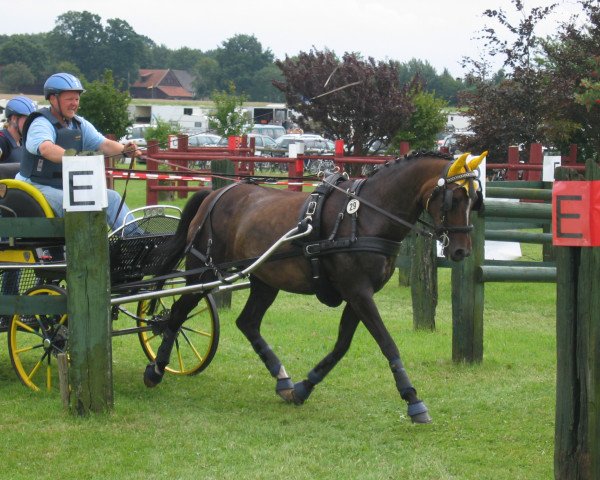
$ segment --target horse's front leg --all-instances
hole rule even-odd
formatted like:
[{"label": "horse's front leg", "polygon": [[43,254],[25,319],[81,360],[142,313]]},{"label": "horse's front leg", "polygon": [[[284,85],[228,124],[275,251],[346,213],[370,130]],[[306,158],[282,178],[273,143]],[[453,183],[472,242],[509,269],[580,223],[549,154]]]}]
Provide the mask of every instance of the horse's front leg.
[{"label": "horse's front leg", "polygon": [[275,299],[279,290],[269,286],[254,276],[250,277],[251,282],[250,293],[246,303],[242,311],[236,321],[236,325],[245,336],[261,359],[269,372],[277,380],[275,389],[277,394],[287,401],[291,400],[293,393],[294,385],[285,368],[277,356],[262,336],[260,332],[260,328],[264,315]]},{"label": "horse's front leg", "polygon": [[348,350],[360,319],[350,305],[346,304],[340,321],[340,325],[338,331],[338,337],[332,351],[325,356],[308,374],[306,379],[295,384],[292,400],[297,404],[301,404],[308,399],[315,385],[321,382],[325,377],[337,364],[341,360]]},{"label": "horse's front leg", "polygon": [[362,295],[351,303],[353,309],[362,320],[366,327],[378,344],[382,352],[388,360],[395,380],[396,386],[401,396],[408,404],[408,413],[413,423],[431,423],[431,418],[425,405],[417,396],[416,390],[412,384],[405,370],[400,357],[399,351],[395,343],[384,324],[373,299],[372,295]]},{"label": "horse's front leg", "polygon": [[169,363],[172,350],[180,328],[186,319],[188,314],[198,303],[202,297],[203,293],[183,294],[172,306],[167,324],[162,334],[162,340],[156,355],[155,361],[148,364],[144,373],[144,382],[147,387],[151,388],[156,386],[162,381],[166,367]]}]

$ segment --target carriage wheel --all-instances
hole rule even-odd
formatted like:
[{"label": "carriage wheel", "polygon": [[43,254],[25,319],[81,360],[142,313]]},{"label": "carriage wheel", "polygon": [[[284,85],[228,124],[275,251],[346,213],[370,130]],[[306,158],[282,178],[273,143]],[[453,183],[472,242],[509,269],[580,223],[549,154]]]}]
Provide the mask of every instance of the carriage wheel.
[{"label": "carriage wheel", "polygon": [[[56,355],[60,353],[66,353],[68,334],[66,314],[58,315],[44,315],[14,315],[9,322],[8,333],[8,349],[11,362],[18,376],[22,383],[33,390],[38,391],[43,388],[47,390],[58,389],[58,372]],[[66,295],[66,291],[62,288],[50,285],[31,288],[24,294],[29,296],[38,295]]]},{"label": "carriage wheel", "polygon": [[[212,295],[206,294],[189,314],[177,335],[167,371],[179,375],[195,375],[207,368],[214,356],[218,347],[220,327],[218,313]],[[148,359],[153,362],[156,357],[156,352],[162,340],[162,331],[169,316],[171,305],[178,299],[179,295],[161,297],[156,300],[143,300],[138,305],[138,327],[152,326],[152,331],[142,331],[138,334],[141,345]]]}]

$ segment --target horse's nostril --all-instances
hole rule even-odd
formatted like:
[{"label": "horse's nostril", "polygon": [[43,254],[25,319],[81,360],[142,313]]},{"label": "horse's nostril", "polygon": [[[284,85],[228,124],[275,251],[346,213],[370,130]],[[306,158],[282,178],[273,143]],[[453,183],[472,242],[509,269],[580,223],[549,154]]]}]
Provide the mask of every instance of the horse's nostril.
[{"label": "horse's nostril", "polygon": [[470,252],[466,252],[466,250],[462,249],[456,249],[452,254],[452,260],[455,261],[459,261],[463,260],[466,256],[468,256]]}]

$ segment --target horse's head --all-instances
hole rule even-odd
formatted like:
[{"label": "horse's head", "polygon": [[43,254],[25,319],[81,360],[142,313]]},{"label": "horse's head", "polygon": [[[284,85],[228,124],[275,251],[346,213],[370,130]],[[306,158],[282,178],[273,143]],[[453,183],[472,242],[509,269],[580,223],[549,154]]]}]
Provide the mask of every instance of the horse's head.
[{"label": "horse's head", "polygon": [[471,254],[471,242],[470,233],[474,227],[470,224],[470,211],[479,209],[483,205],[478,176],[476,170],[487,154],[486,151],[481,155],[467,162],[468,154],[464,154],[446,167],[435,184],[430,189],[425,204],[425,208],[433,219],[435,234],[442,243],[445,255],[454,261],[460,261]]}]

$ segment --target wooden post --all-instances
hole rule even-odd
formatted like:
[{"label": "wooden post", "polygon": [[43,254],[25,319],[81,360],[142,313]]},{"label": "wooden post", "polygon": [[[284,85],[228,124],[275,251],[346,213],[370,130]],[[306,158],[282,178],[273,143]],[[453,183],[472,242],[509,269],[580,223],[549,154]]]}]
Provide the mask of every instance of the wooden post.
[{"label": "wooden post", "polygon": [[[557,374],[554,467],[556,480],[590,480],[600,478],[600,397],[600,294],[600,247],[556,247],[557,277]],[[586,180],[600,180],[600,166],[589,159],[586,165]],[[571,180],[577,178],[575,172],[559,167],[556,171],[556,180]]]},{"label": "wooden post", "polygon": [[539,165],[541,169],[537,170],[532,170],[528,171],[527,180],[532,181],[540,181],[542,178],[543,152],[542,144],[538,143],[533,143],[530,145],[529,164],[532,165]]},{"label": "wooden post", "polygon": [[[435,316],[438,298],[437,283],[437,243],[435,239],[419,235],[414,235],[411,254],[410,271],[410,280],[413,310],[413,326],[415,330],[422,329],[435,331]],[[423,219],[429,223],[432,223],[431,217],[425,213]]]},{"label": "wooden post", "polygon": [[58,353],[57,356],[57,365],[59,377],[59,386],[63,408],[66,410],[68,410],[70,406],[70,390],[68,374],[68,361],[66,353]]},{"label": "wooden post", "polygon": [[398,272],[398,276],[399,286],[407,287],[410,286],[410,276],[412,260],[412,254],[415,236],[415,234],[411,231],[401,242],[399,254],[396,260],[396,265]]},{"label": "wooden post", "polygon": [[[187,134],[177,134],[177,152],[187,152],[189,143],[188,136]],[[179,166],[184,167],[184,174],[189,166],[188,161],[184,159],[180,159],[172,162]],[[177,192],[177,198],[188,198],[188,192],[182,190]],[[176,181],[176,185],[181,186],[187,186],[189,181],[182,180]],[[178,172],[181,170],[177,167],[176,170]]]},{"label": "wooden post", "polygon": [[[518,146],[508,146],[508,165],[519,165],[519,151]],[[515,169],[508,169],[507,176],[507,180],[518,180],[518,171]]]},{"label": "wooden post", "polygon": [[483,359],[483,318],[484,284],[477,279],[477,271],[484,261],[484,242],[485,222],[477,212],[471,212],[471,220],[475,228],[471,234],[472,244],[472,254],[462,261],[453,264],[451,276],[452,290],[452,320],[453,324],[452,337],[452,358],[454,362],[480,363]]},{"label": "wooden post", "polygon": [[399,145],[399,155],[402,156],[407,155],[410,151],[410,146],[409,142],[405,141],[401,141]]},{"label": "wooden post", "polygon": [[67,275],[68,293],[67,304],[69,328],[69,349],[71,364],[69,370],[71,389],[71,409],[73,413],[83,415],[93,412],[104,412],[113,408],[110,292],[109,263],[106,211],[89,212],[66,212],[65,219],[66,256],[68,260]]},{"label": "wooden post", "polygon": [[[147,170],[158,170],[158,162],[152,157],[159,154],[159,145],[158,140],[149,140],[147,149],[146,160]],[[152,188],[158,186],[158,180],[154,179],[146,179],[146,205],[158,205],[158,192]]]}]

